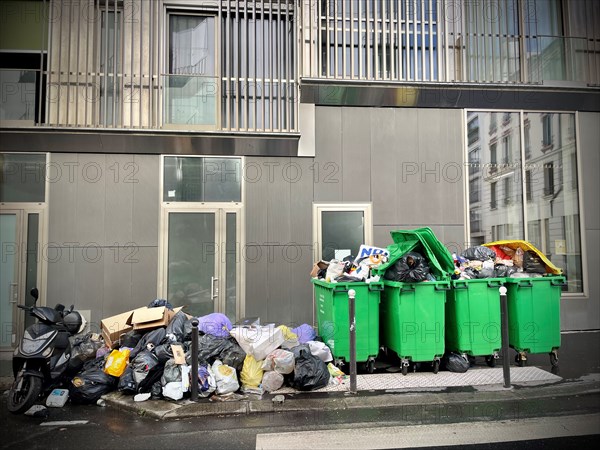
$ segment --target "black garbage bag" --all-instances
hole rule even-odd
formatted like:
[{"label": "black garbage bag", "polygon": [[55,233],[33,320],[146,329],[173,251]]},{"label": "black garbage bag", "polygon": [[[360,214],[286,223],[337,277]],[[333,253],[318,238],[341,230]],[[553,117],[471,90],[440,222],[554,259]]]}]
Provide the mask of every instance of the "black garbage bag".
[{"label": "black garbage bag", "polygon": [[502,264],[501,264],[496,265],[494,269],[495,275],[493,276],[498,277],[509,277],[514,273],[516,272],[516,268],[511,266],[507,266]]},{"label": "black garbage bag", "polygon": [[161,385],[164,386],[171,382],[175,382],[182,381],[182,376],[181,365],[176,364],[172,358],[171,360],[167,361],[164,367],[162,376],[161,377]]},{"label": "black garbage bag", "polygon": [[151,393],[151,399],[161,399],[162,397],[162,385],[160,381],[161,380],[157,380],[152,386]]},{"label": "black garbage bag", "polygon": [[166,329],[166,335],[167,339],[173,342],[183,342],[184,338],[184,326],[187,320],[187,316],[184,312],[180,310],[173,317],[169,323]]},{"label": "black garbage bag", "polygon": [[101,348],[104,344],[100,337],[96,338],[94,333],[90,332],[84,335],[77,335],[70,338],[71,342],[71,356],[69,362],[69,370],[73,373],[79,372],[82,368],[84,363],[89,360],[95,359],[97,350]]},{"label": "black garbage bag", "polygon": [[132,395],[138,392],[138,385],[135,381],[133,373],[133,367],[129,364],[119,379],[117,388],[121,393]]},{"label": "black garbage bag", "polygon": [[138,391],[140,384],[148,375],[152,368],[159,364],[158,360],[155,354],[148,350],[144,350],[137,355],[130,363],[133,368],[133,374],[135,382],[138,384]]},{"label": "black garbage bag", "polygon": [[544,264],[536,253],[532,251],[525,251],[523,257],[523,268],[524,272],[542,274],[546,273],[545,265]]},{"label": "black garbage bag", "polygon": [[220,353],[219,358],[225,365],[232,367],[239,372],[241,372],[246,355],[244,351],[233,337],[228,338],[232,345],[224,350]]},{"label": "black garbage bag", "polygon": [[142,338],[143,338],[144,334],[137,331],[132,330],[122,335],[120,339],[120,347],[127,347],[131,349],[134,349]]},{"label": "black garbage bag", "polygon": [[468,358],[460,354],[454,352],[450,352],[445,354],[442,360],[442,367],[451,372],[458,373],[464,373],[469,369],[470,365]]},{"label": "black garbage bag", "polygon": [[[174,356],[173,353],[170,342],[167,342],[158,346],[154,348],[154,352],[158,359],[159,363],[165,363]],[[172,344],[181,345],[183,349],[183,344],[177,342],[173,342]]]},{"label": "black garbage bag", "polygon": [[134,349],[130,352],[130,361],[136,357],[139,353],[143,351],[148,350],[148,343],[153,348],[165,342],[166,336],[166,332],[165,328],[158,328],[147,333],[142,337]]},{"label": "black garbage bag", "polygon": [[421,254],[414,252],[409,252],[400,258],[393,266],[389,267],[384,276],[385,279],[399,282],[417,282],[427,280],[430,272],[429,266],[427,261]]},{"label": "black garbage bag", "polygon": [[103,395],[116,389],[118,381],[118,378],[112,376],[105,373],[102,367],[91,367],[84,370],[71,379],[69,386],[69,393],[71,400],[75,403],[94,403]]},{"label": "black garbage bag", "polygon": [[483,246],[475,246],[467,249],[460,255],[469,260],[480,260],[478,261],[495,260],[496,258],[496,253],[491,249],[487,247]]},{"label": "black garbage bag", "polygon": [[192,337],[192,329],[193,331],[192,321],[195,319],[190,319],[186,320],[183,326],[183,340],[184,344],[187,341],[191,341]]},{"label": "black garbage bag", "polygon": [[301,348],[297,353],[293,375],[291,382],[292,387],[298,390],[305,391],[317,389],[327,386],[330,376],[327,366],[321,359],[311,354],[310,349]]},{"label": "black garbage bag", "polygon": [[[198,341],[198,358],[199,364],[207,364],[212,365],[216,359],[221,359],[220,356],[223,352],[233,346],[233,342],[228,338],[221,338],[208,334],[199,336]],[[186,362],[191,365],[191,352],[186,355]]]},{"label": "black garbage bag", "polygon": [[167,300],[163,299],[154,299],[148,306],[149,308],[156,307],[162,307],[164,306],[171,310],[173,310],[173,306]]},{"label": "black garbage bag", "polygon": [[149,370],[146,376],[139,384],[138,388],[138,392],[143,393],[151,392],[154,384],[160,381],[164,371],[165,363],[158,363]]}]

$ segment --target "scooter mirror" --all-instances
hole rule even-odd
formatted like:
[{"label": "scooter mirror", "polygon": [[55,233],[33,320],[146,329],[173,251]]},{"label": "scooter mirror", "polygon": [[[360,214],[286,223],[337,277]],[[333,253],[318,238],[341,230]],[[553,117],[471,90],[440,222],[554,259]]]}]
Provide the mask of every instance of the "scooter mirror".
[{"label": "scooter mirror", "polygon": [[30,293],[33,298],[37,301],[39,297],[39,292],[37,288],[35,287],[31,289]]}]

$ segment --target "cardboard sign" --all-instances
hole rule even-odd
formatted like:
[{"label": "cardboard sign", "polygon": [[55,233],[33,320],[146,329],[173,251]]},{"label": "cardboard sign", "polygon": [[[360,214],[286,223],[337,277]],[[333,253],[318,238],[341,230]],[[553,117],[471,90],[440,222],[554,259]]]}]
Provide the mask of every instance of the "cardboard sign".
[{"label": "cardboard sign", "polygon": [[359,249],[358,255],[355,260],[355,263],[365,258],[373,256],[384,256],[389,257],[390,253],[387,249],[385,249],[366,245],[362,244]]},{"label": "cardboard sign", "polygon": [[171,349],[173,353],[175,363],[179,365],[181,365],[186,364],[185,355],[184,351],[181,345],[175,344],[171,344]]}]

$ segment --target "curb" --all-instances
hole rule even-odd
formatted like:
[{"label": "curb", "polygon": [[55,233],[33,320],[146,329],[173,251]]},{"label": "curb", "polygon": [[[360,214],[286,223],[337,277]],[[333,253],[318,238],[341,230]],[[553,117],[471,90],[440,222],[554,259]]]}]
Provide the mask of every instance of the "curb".
[{"label": "curb", "polygon": [[188,400],[175,401],[157,400],[150,400],[143,402],[134,402],[132,396],[113,392],[102,397],[109,406],[133,412],[139,415],[156,419],[168,419],[210,416],[295,412],[302,411],[319,411],[350,410],[376,408],[420,408],[435,405],[449,407],[453,405],[464,404],[476,408],[478,404],[487,405],[497,402],[511,402],[527,400],[600,394],[600,381],[576,381],[542,386],[538,385],[532,386],[521,385],[508,389],[492,386],[470,392],[397,392],[391,393],[386,391],[366,392],[355,394],[328,395],[310,398],[311,393],[293,394],[286,394],[284,403],[273,403],[272,397],[255,400],[227,401],[221,402],[202,399],[199,403]]}]

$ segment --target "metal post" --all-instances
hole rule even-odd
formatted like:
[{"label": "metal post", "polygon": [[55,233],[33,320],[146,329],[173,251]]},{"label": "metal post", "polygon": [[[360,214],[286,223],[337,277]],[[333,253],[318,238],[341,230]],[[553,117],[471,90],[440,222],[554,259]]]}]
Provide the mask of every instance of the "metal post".
[{"label": "metal post", "polygon": [[350,393],[357,393],[357,383],[356,376],[357,372],[356,365],[356,346],[355,323],[355,290],[351,289],[348,291],[349,303],[349,321],[350,341],[349,345],[350,351]]},{"label": "metal post", "polygon": [[509,340],[508,319],[507,296],[506,297],[507,289],[504,285],[499,288],[500,296],[501,318],[501,346],[503,358],[503,364],[504,386],[506,388],[511,388],[510,375],[509,350]]},{"label": "metal post", "polygon": [[192,354],[191,363],[192,363],[191,374],[191,401],[198,401],[198,339],[199,335],[198,330],[198,325],[199,323],[197,319],[192,319],[192,346],[191,350]]}]

